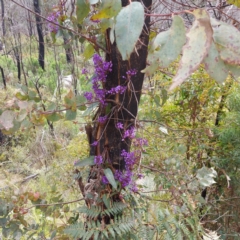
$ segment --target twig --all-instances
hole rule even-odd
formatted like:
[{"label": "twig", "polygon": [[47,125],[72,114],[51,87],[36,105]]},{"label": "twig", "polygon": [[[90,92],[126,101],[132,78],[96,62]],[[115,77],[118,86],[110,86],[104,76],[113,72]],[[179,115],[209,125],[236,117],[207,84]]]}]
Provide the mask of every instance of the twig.
[{"label": "twig", "polygon": [[28,210],[32,208],[41,206],[44,207],[59,205],[64,205],[73,203],[78,202],[86,199],[84,198],[80,198],[82,199],[79,199],[71,201],[65,202],[61,202],[49,204],[36,204],[28,208],[25,209]]}]

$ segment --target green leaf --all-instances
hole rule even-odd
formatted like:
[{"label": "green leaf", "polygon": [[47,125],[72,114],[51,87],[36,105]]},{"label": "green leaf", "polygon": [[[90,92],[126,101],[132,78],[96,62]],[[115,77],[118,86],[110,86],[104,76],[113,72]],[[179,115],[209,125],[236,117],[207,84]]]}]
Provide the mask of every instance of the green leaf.
[{"label": "green leaf", "polygon": [[83,53],[83,56],[85,60],[87,60],[91,58],[94,53],[94,48],[92,44],[88,44]]},{"label": "green leaf", "polygon": [[8,130],[14,127],[14,122],[13,124],[15,117],[15,113],[13,111],[7,110],[3,112],[0,117],[0,123],[5,129],[5,130],[9,131]]},{"label": "green leaf", "polygon": [[117,184],[115,180],[114,176],[111,169],[110,168],[106,168],[105,170],[104,168],[104,173],[109,182],[115,190],[116,188],[117,190]]},{"label": "green leaf", "polygon": [[236,5],[234,6],[240,7],[240,0],[228,0],[226,1],[230,4]]},{"label": "green leaf", "polygon": [[76,110],[76,101],[75,96],[72,90],[70,90],[66,96],[64,98],[65,105],[67,108],[71,108],[72,110]]},{"label": "green leaf", "polygon": [[20,122],[21,122],[26,118],[28,113],[26,109],[22,109],[17,113],[16,120]]},{"label": "green leaf", "polygon": [[206,56],[211,45],[213,32],[212,29],[209,16],[206,10],[202,9],[195,9],[192,14],[195,16],[195,20],[187,35],[187,42],[183,49],[183,55],[181,59],[179,64],[179,68],[176,75],[173,80],[170,90],[174,89],[175,87],[179,85],[191,75],[200,65],[203,60]]},{"label": "green leaf", "polygon": [[97,20],[105,18],[110,18],[114,17],[118,14],[122,7],[121,0],[103,0],[99,12],[91,17],[91,20]]},{"label": "green leaf", "polygon": [[22,92],[17,92],[15,96],[16,96],[17,99],[22,100],[23,100],[23,101],[28,99],[28,96],[21,93]]},{"label": "green leaf", "polygon": [[90,166],[94,165],[94,156],[91,156],[82,160],[77,161],[77,162],[73,165],[77,167]]},{"label": "green leaf", "polygon": [[77,94],[76,99],[77,108],[82,111],[86,110],[86,106],[84,104],[86,100],[84,96],[80,95],[78,95]]},{"label": "green leaf", "polygon": [[30,100],[34,100],[36,97],[36,92],[32,90],[29,90],[29,91],[28,95]]},{"label": "green leaf", "polygon": [[93,112],[95,111],[93,110],[97,110],[96,109],[99,105],[99,103],[94,102],[96,103],[91,103],[87,109],[86,109],[82,115],[83,117],[88,116]]},{"label": "green leaf", "polygon": [[77,0],[77,5],[76,3],[77,7],[76,11],[77,19],[77,20],[80,25],[83,21],[83,19],[87,17],[90,11],[90,5],[88,3],[87,4],[85,0]]},{"label": "green leaf", "polygon": [[57,108],[57,104],[53,102],[52,102],[47,106],[47,110],[50,111],[55,111]]},{"label": "green leaf", "polygon": [[122,59],[125,60],[129,59],[131,54],[140,35],[141,34],[144,23],[144,9],[141,3],[139,2],[131,2],[130,4],[123,8],[122,9],[119,13],[116,18],[116,23],[115,30],[116,40],[117,46],[122,56]]},{"label": "green leaf", "polygon": [[220,59],[219,53],[214,42],[212,42],[208,53],[206,57],[203,61],[206,70],[210,77],[211,77],[220,83],[221,83],[226,79],[228,75],[228,71],[227,67],[221,58]]},{"label": "green leaf", "polygon": [[50,121],[55,122],[63,118],[63,116],[61,114],[57,113],[54,113],[46,115],[46,118]]},{"label": "green leaf", "polygon": [[112,28],[114,21],[112,18],[110,19],[101,19],[100,26],[101,30],[100,28],[101,32],[105,32],[108,28]]},{"label": "green leaf", "polygon": [[171,28],[167,31],[159,33],[154,40],[150,49],[147,61],[151,64],[146,69],[141,72],[146,72],[147,75],[150,75],[154,73],[158,66],[162,68],[166,68],[167,67],[178,57],[182,50],[182,48],[186,41],[186,37],[185,35],[186,33],[184,23],[182,18],[178,16],[174,16],[173,21]]},{"label": "green leaf", "polygon": [[240,66],[236,66],[228,64],[227,65],[227,66],[229,70],[232,74],[235,79],[236,77],[236,79],[240,77]]},{"label": "green leaf", "polygon": [[31,128],[33,124],[27,119],[26,118],[22,121],[21,126],[21,128],[26,129],[30,128],[30,126]]},{"label": "green leaf", "polygon": [[214,31],[213,36],[214,40],[217,44],[218,50],[220,51],[220,55],[222,59],[226,62],[230,64],[236,65],[240,65],[240,34],[239,30],[232,25],[226,23],[221,21],[217,21],[216,19],[211,18],[211,23]]},{"label": "green leaf", "polygon": [[77,111],[76,110],[74,111],[70,109],[69,109],[67,111],[66,109],[65,119],[67,120],[71,120],[69,121],[74,120],[76,119]]}]

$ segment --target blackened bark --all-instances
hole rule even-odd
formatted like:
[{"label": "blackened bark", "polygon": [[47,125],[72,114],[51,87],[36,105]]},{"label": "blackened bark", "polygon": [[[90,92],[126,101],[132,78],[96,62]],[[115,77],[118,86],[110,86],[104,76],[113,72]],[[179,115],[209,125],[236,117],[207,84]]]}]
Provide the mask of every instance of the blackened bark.
[{"label": "blackened bark", "polygon": [[6,34],[5,19],[5,11],[4,4],[4,0],[1,0],[1,8],[2,22],[2,28],[3,36],[7,35]]},{"label": "blackened bark", "polygon": [[28,26],[29,36],[32,37],[33,35],[33,29],[32,22],[32,18],[29,11],[27,11],[28,17]]},{"label": "blackened bark", "polygon": [[[123,61],[120,53],[115,42],[112,44],[109,37],[110,31],[107,29],[106,36],[106,50],[107,48],[106,61],[112,61],[112,71],[108,73],[104,87],[107,91],[120,85],[128,87],[124,94],[107,95],[105,100],[108,105],[107,107],[102,105],[101,104],[94,118],[94,122],[93,130],[90,125],[86,127],[86,130],[90,144],[95,141],[99,142],[97,146],[90,146],[90,155],[97,156],[102,155],[106,163],[109,162],[109,166],[114,174],[115,170],[125,171],[125,162],[120,153],[124,150],[130,152],[131,140],[128,138],[123,141],[122,134],[119,129],[116,128],[116,123],[121,122],[126,130],[132,127],[136,127],[135,125],[144,77],[144,74],[140,72],[146,67],[146,62],[148,50],[150,21],[150,17],[146,16],[145,21],[144,28],[135,49],[131,55],[129,60]],[[93,166],[90,170],[88,182],[84,187],[84,191],[80,188],[84,195],[87,197],[89,190],[92,196],[101,196],[106,191],[108,191],[106,187],[101,184],[101,179],[99,182],[99,170],[97,166]],[[110,224],[111,220],[116,216],[99,216],[97,219],[105,224]],[[145,10],[151,8],[152,0],[140,0],[138,1],[145,5]],[[100,123],[97,121],[98,117],[108,115],[108,120],[104,123]],[[116,193],[111,196],[113,202],[122,201],[118,193]],[[136,75],[129,77],[126,72],[133,69],[137,71]],[[87,205],[90,207],[95,204],[94,199],[86,199]],[[129,0],[122,0],[122,6],[125,6],[129,4]],[[103,209],[102,203],[99,203]],[[93,240],[93,236],[89,239]],[[89,185],[93,188],[88,188]]]},{"label": "blackened bark", "polygon": [[73,61],[73,53],[71,45],[70,46],[69,42],[66,37],[63,38],[64,42],[64,46],[66,54],[66,59],[67,63],[72,63]]},{"label": "blackened bark", "polygon": [[[116,127],[116,123],[119,122],[123,123],[125,130],[135,126],[135,122],[144,78],[144,74],[140,72],[146,67],[146,62],[148,50],[150,21],[150,17],[146,16],[145,21],[144,28],[135,49],[131,55],[130,59],[124,62],[119,51],[118,51],[116,43],[111,44],[109,36],[109,31],[107,31],[107,45],[106,47],[109,53],[106,56],[106,61],[112,61],[112,71],[108,73],[105,85],[105,89],[108,90],[119,85],[127,86],[127,89],[124,94],[109,95],[105,98],[110,108],[110,116],[108,120],[105,124],[99,123],[96,121],[99,116],[104,116],[108,113],[105,107],[100,106],[94,119],[95,123],[93,130],[90,144],[95,141],[100,141],[97,147],[91,145],[90,155],[101,155],[104,153],[105,158],[112,163],[113,171],[118,170],[125,171],[125,162],[121,154],[122,150],[130,151],[131,144],[131,140],[129,139],[122,141],[122,133]],[[152,0],[144,0],[138,2],[141,2],[145,5],[145,9],[151,10]],[[131,69],[135,69],[137,73],[128,80],[126,72]],[[89,180],[94,179],[96,173],[94,167],[90,171]],[[128,0],[122,0],[122,6],[125,6],[129,4]]]},{"label": "blackened bark", "polygon": [[[126,141],[122,141],[122,136],[120,132],[116,127],[116,122],[121,122],[124,124],[124,128],[127,129],[134,125],[135,119],[137,115],[139,102],[144,78],[144,74],[140,72],[146,67],[146,63],[149,38],[149,33],[150,17],[145,17],[145,24],[142,33],[134,51],[131,55],[130,60],[126,61],[122,61],[121,55],[117,48],[115,41],[112,45],[108,37],[107,40],[107,49],[109,53],[105,56],[107,61],[112,61],[112,70],[107,76],[105,88],[108,90],[119,85],[123,85],[127,86],[127,91],[123,94],[117,94],[114,96],[108,96],[107,100],[110,104],[110,108],[114,114],[109,121],[103,137],[100,142],[100,149],[91,149],[91,154],[97,155],[104,151],[108,150],[108,155],[111,160],[113,165],[116,169],[123,170],[125,169],[125,164],[121,155],[121,151],[124,150],[129,151],[131,143],[130,140]],[[94,141],[98,139],[105,127],[100,124],[94,128]],[[122,77],[126,76],[126,72],[131,69],[135,69],[138,73],[134,76],[132,76],[130,81],[129,81]],[[140,1],[145,5],[146,9],[150,9],[153,0]],[[99,115],[102,116],[107,115],[104,108],[99,110]],[[129,4],[129,0],[123,0],[121,5],[125,6]],[[109,30],[107,34],[109,37]]]},{"label": "blackened bark", "polygon": [[6,89],[7,88],[6,83],[6,81],[3,69],[0,65],[0,69],[3,81],[4,89]]},{"label": "blackened bark", "polygon": [[14,54],[16,59],[18,72],[18,77],[20,83],[21,81],[21,60],[20,59],[18,46],[17,46],[15,47],[14,48]]},{"label": "blackened bark", "polygon": [[[35,15],[36,19],[36,24],[37,30],[39,41],[39,59],[38,57],[39,64],[44,71],[44,40],[42,27],[42,23],[41,18],[37,15]],[[34,10],[37,14],[41,14],[40,6],[39,4],[39,0],[33,0]]]}]

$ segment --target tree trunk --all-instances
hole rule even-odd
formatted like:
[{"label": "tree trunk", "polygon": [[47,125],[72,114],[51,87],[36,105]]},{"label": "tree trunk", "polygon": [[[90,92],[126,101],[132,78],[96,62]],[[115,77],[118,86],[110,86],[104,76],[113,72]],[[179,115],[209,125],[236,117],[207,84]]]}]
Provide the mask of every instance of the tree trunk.
[{"label": "tree trunk", "polygon": [[67,63],[72,63],[73,61],[73,54],[72,47],[73,46],[69,45],[73,43],[69,43],[68,39],[65,37],[63,37],[64,42],[64,46],[66,54],[66,59]]},{"label": "tree trunk", "polygon": [[2,26],[3,38],[6,34],[5,19],[5,11],[4,4],[4,0],[1,0],[1,8],[2,12],[1,10],[2,20]]},{"label": "tree trunk", "polygon": [[[42,23],[41,18],[37,15],[35,15],[36,19],[36,24],[37,30],[39,41],[39,59],[38,57],[39,64],[44,71],[44,40],[42,28]],[[39,4],[39,0],[33,0],[34,10],[37,14],[41,14],[41,12]]]},{"label": "tree trunk", "polygon": [[29,11],[27,11],[28,19],[28,26],[29,36],[32,37],[33,35],[33,29],[32,22],[32,18]]},{"label": "tree trunk", "polygon": [[6,84],[6,80],[3,69],[0,65],[0,69],[3,81],[4,89],[8,88],[7,87]]},{"label": "tree trunk", "polygon": [[[131,145],[131,139],[127,138],[123,141],[122,132],[115,127],[118,122],[122,123],[125,131],[133,127],[136,127],[135,122],[144,78],[144,74],[140,72],[146,67],[146,62],[148,50],[150,21],[150,17],[146,16],[145,21],[144,28],[141,34],[140,39],[136,45],[136,47],[129,60],[123,61],[120,53],[117,48],[116,42],[111,44],[109,35],[111,31],[107,31],[107,47],[106,61],[112,61],[112,71],[108,73],[104,88],[109,90],[120,85],[128,87],[124,94],[108,95],[106,97],[107,106],[101,104],[100,106],[94,119],[93,119],[95,123],[92,129],[89,125],[85,128],[91,145],[95,140],[99,142],[97,146],[91,146],[89,155],[96,156],[102,155],[106,162],[108,162],[113,173],[117,170],[122,171],[126,170],[125,161],[121,154],[123,150],[129,153]],[[95,165],[90,170],[88,185],[96,179],[97,171],[98,171]],[[104,187],[98,187],[102,183],[97,183],[94,190],[96,195],[101,196],[104,190]],[[145,0],[141,1],[145,6],[145,9],[150,9],[152,4],[152,0]],[[104,219],[99,218],[100,221],[108,225],[113,217],[105,216]],[[96,120],[100,117],[106,116],[108,113],[109,119],[104,123],[100,123]],[[112,197],[112,201],[121,201],[119,192]],[[133,69],[136,70],[136,75],[129,77],[126,72]],[[122,0],[122,6],[125,6],[129,4],[129,0]],[[92,205],[92,202],[87,200],[88,207]],[[87,195],[85,185],[85,196]]]}]

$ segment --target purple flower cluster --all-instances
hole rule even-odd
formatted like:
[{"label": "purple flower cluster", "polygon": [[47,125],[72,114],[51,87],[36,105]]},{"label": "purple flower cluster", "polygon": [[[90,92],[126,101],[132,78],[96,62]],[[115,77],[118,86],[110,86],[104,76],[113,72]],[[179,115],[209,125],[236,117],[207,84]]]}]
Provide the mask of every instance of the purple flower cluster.
[{"label": "purple flower cluster", "polygon": [[104,123],[106,122],[107,118],[107,116],[99,116],[98,118],[98,122],[103,124]]},{"label": "purple flower cluster", "polygon": [[122,150],[121,155],[124,159],[126,165],[126,169],[128,169],[132,168],[132,167],[135,163],[135,152],[127,152],[126,150]]},{"label": "purple flower cluster", "polygon": [[126,86],[122,86],[118,85],[117,87],[111,88],[108,92],[108,93],[113,94],[117,94],[118,93],[122,94],[126,91],[127,87]]},{"label": "purple flower cluster", "polygon": [[[105,104],[105,100],[106,90],[102,88],[104,86],[102,86],[106,81],[107,73],[112,71],[112,63],[110,62],[106,62],[102,59],[100,55],[94,53],[93,60],[95,70],[95,74],[92,79],[92,86],[94,93],[94,97],[93,94],[91,95],[90,96],[90,92],[86,92],[84,95],[88,101],[94,100],[93,99],[93,98],[98,101],[102,104],[104,105]],[[81,73],[86,74],[87,72],[84,68]]]},{"label": "purple flower cluster", "polygon": [[124,128],[122,123],[120,122],[119,121],[116,125],[116,128],[121,129],[123,129]]},{"label": "purple flower cluster", "polygon": [[88,72],[89,71],[85,68],[82,69],[82,74],[87,74]]},{"label": "purple flower cluster", "polygon": [[84,96],[87,100],[88,101],[92,101],[93,97],[93,93],[91,92],[86,92],[85,91]]},{"label": "purple flower cluster", "polygon": [[57,32],[59,28],[59,26],[52,23],[50,22],[53,22],[57,24],[58,24],[58,19],[60,15],[60,11],[56,11],[58,12],[52,12],[47,18],[48,21],[52,21],[47,23],[49,24],[47,25],[50,32],[52,32],[57,33]]},{"label": "purple flower cluster", "polygon": [[133,139],[135,136],[135,132],[136,132],[134,127],[131,127],[131,128],[125,131],[123,135],[123,139],[128,138],[129,138]]},{"label": "purple flower cluster", "polygon": [[131,69],[129,70],[125,73],[129,76],[133,76],[137,74],[137,70],[135,69]]},{"label": "purple flower cluster", "polygon": [[117,169],[114,175],[115,179],[119,181],[121,184],[123,188],[127,186],[131,183],[133,175],[133,172],[130,170],[128,169],[124,172],[122,172],[118,170]]},{"label": "purple flower cluster", "polygon": [[146,139],[142,138],[135,138],[133,144],[135,145],[133,146],[140,147],[147,146],[148,145],[148,141]]},{"label": "purple flower cluster", "polygon": [[95,156],[94,159],[94,163],[97,165],[99,165],[103,163],[103,159],[102,156]]},{"label": "purple flower cluster", "polygon": [[134,165],[136,161],[135,152],[127,152],[126,150],[122,150],[121,155],[124,159],[125,163],[125,168],[127,169],[123,172],[118,170],[117,169],[114,176],[116,180],[117,180],[121,183],[122,187],[125,187],[130,185],[130,188],[135,185],[133,181],[133,175],[134,175],[132,171],[133,165]]}]

